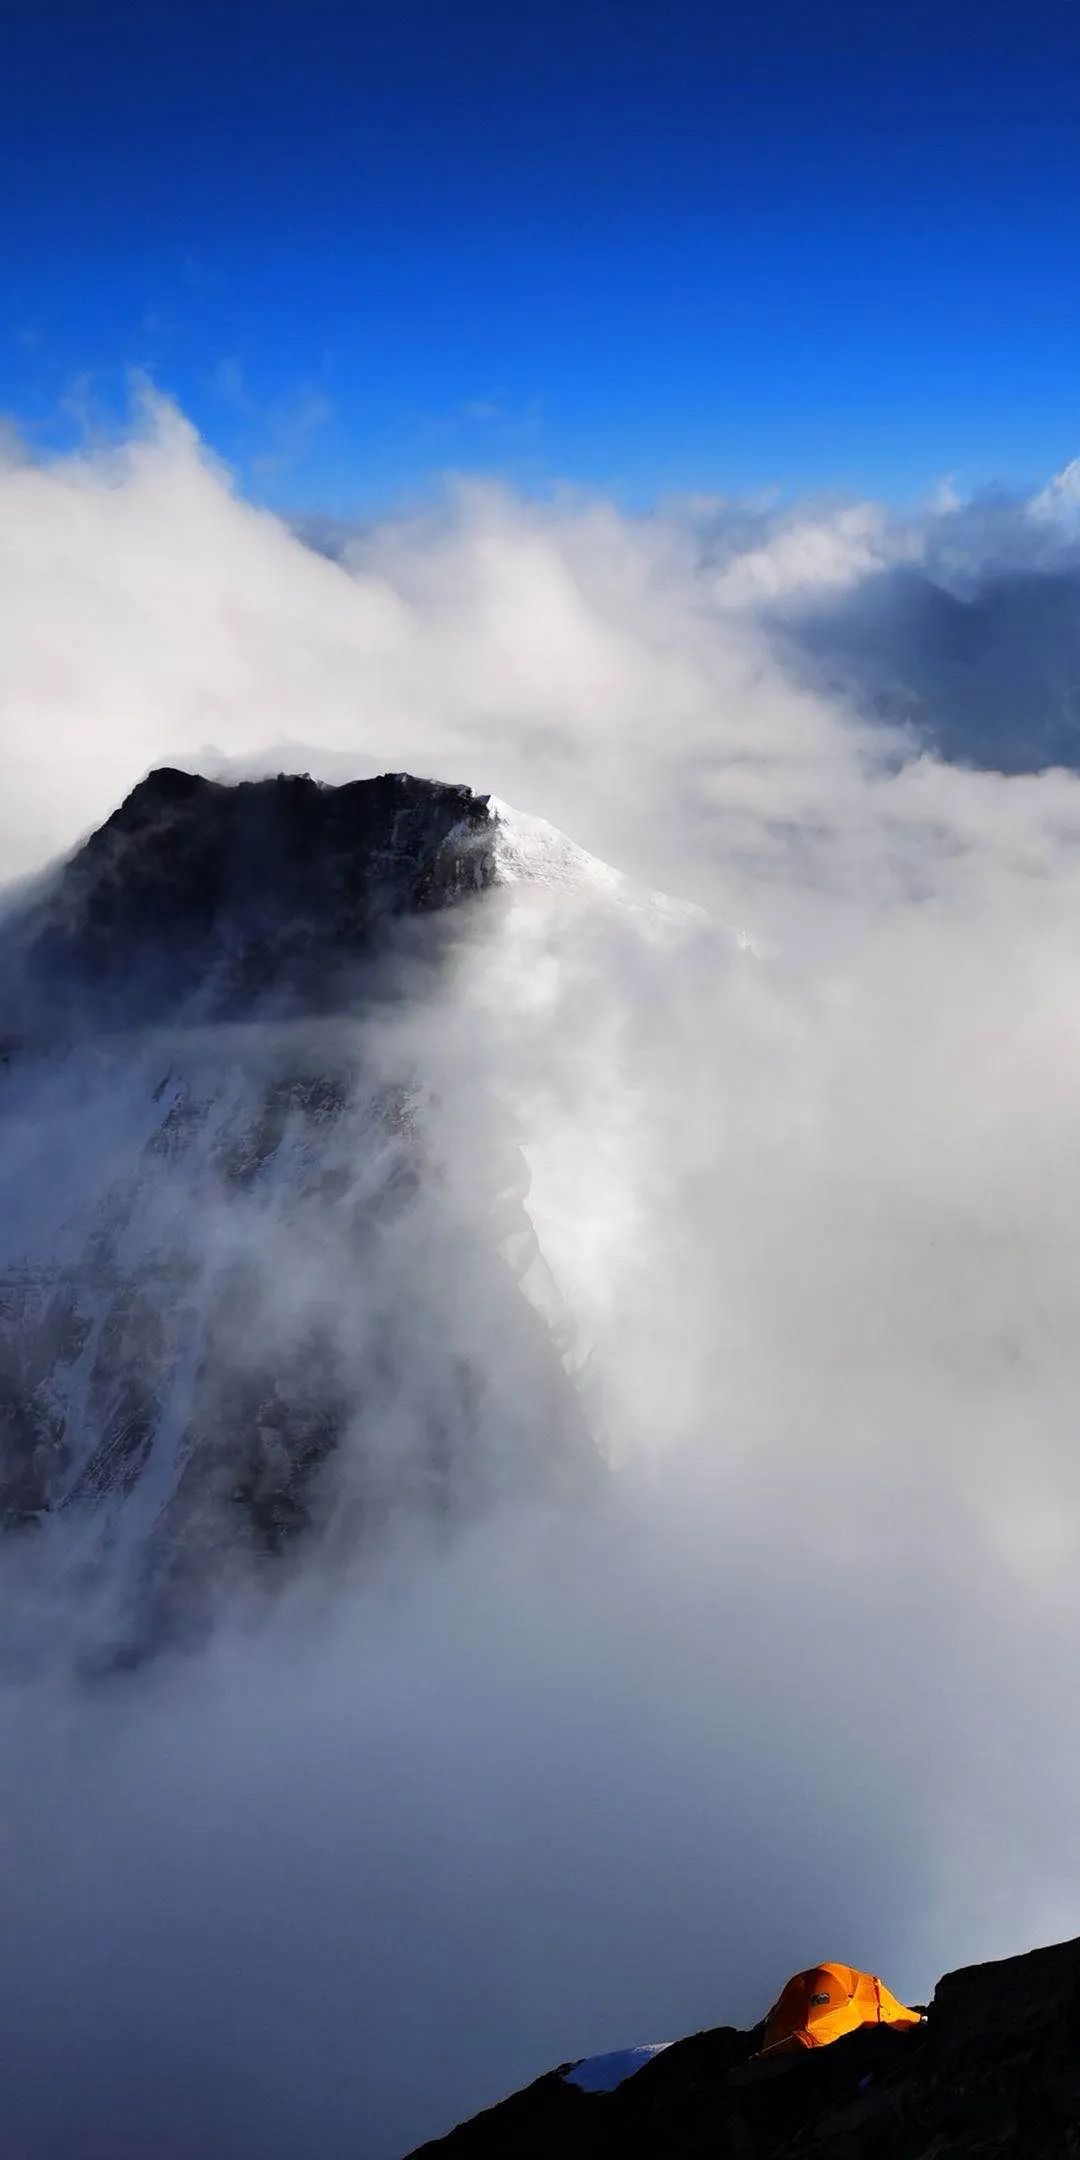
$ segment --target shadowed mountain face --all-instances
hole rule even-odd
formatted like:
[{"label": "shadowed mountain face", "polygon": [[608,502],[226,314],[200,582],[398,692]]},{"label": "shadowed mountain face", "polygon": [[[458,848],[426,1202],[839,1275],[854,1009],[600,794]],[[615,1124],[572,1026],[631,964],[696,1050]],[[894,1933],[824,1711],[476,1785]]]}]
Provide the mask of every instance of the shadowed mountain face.
[{"label": "shadowed mountain face", "polygon": [[586,2091],[567,2081],[568,2064],[420,2151],[431,2160],[554,2160],[792,2160],[1060,2160],[1080,2152],[1080,1941],[949,1974],[939,1982],[926,2025],[909,2032],[869,2026],[823,2049],[755,2063],[764,2027],[746,2033],[724,2028],[696,2035],[664,2050],[612,2091]]},{"label": "shadowed mountain face", "polygon": [[49,1544],[80,1524],[120,1644],[203,1609],[213,1587],[310,1533],[342,1553],[376,1544],[396,1520],[463,1518],[505,1496],[587,1485],[598,1461],[554,1337],[521,1282],[542,1269],[523,1204],[528,1174],[477,1073],[471,1090],[469,1178],[453,1177],[439,1154],[430,1081],[418,1049],[467,917],[447,907],[495,883],[494,819],[485,797],[396,774],[332,790],[293,777],[228,787],[169,771],[153,774],[57,875],[4,924],[5,1059],[0,1069],[0,1510],[8,1527],[35,1526]]},{"label": "shadowed mountain face", "polygon": [[1080,572],[1075,568],[986,575],[963,592],[923,571],[906,566],[874,574],[832,602],[826,600],[774,626],[791,667],[827,694],[847,697],[869,716],[908,726],[916,737],[948,759],[1011,774],[1080,765]]},{"label": "shadowed mountain face", "polygon": [[48,891],[6,934],[22,976],[10,981],[9,997],[65,992],[83,1001],[92,1020],[161,1017],[194,996],[212,1017],[247,1016],[260,996],[272,997],[276,1011],[333,1009],[354,990],[357,960],[374,955],[387,924],[425,915],[494,881],[490,800],[461,788],[395,774],[332,788],[298,775],[228,786],[167,768],[152,773],[74,856]]}]

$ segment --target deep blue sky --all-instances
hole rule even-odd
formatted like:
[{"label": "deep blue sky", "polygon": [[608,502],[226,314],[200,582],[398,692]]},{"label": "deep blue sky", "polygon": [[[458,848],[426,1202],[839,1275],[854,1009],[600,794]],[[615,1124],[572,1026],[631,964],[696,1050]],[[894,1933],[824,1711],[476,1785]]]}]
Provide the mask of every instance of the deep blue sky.
[{"label": "deep blue sky", "polygon": [[569,475],[638,502],[671,490],[834,487],[907,496],[953,471],[966,483],[1044,475],[1080,451],[1080,10],[1075,1],[753,0],[348,0],[3,0],[1,164],[6,266],[0,296],[0,402],[43,444],[116,418],[132,366],[175,395],[254,492],[278,504],[348,513],[414,488],[441,467],[500,470],[530,487]]}]

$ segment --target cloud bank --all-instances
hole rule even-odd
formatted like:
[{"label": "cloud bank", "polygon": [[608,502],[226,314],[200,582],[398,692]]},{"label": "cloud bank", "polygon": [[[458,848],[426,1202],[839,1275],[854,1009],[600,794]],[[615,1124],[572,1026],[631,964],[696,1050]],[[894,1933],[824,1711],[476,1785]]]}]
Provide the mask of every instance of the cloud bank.
[{"label": "cloud bank", "polygon": [[[1076,923],[1080,916],[1080,781],[1067,767],[1079,563],[1069,480],[1029,502],[944,503],[903,522],[870,505],[773,510],[698,502],[639,520],[569,491],[539,505],[474,485],[318,550],[239,498],[172,410],[158,404],[121,448],[43,467],[12,459],[0,480],[0,546],[11,603],[0,655],[5,777],[0,852],[8,876],[29,875],[106,813],[151,763],[344,775],[407,767],[497,791],[629,874],[707,910],[673,935],[645,936],[635,915],[572,892],[518,895],[415,1012],[406,1046],[432,1076],[433,1142],[452,1177],[486,1141],[475,1074],[526,1150],[532,1226],[588,1356],[592,1406],[615,1470],[598,1506],[506,1511],[441,1552],[404,1547],[349,1577],[295,1582],[270,1617],[237,1610],[202,1655],[85,1692],[56,1664],[5,1680],[0,1816],[10,1912],[0,2003],[13,2138],[27,2154],[363,2155],[383,2160],[557,2059],[760,2014],[787,1971],[820,1956],[871,1964],[918,2000],[941,1967],[1074,1930],[1076,1737],[1080,1179]],[[59,1629],[25,1546],[4,1556],[6,1608]]]}]

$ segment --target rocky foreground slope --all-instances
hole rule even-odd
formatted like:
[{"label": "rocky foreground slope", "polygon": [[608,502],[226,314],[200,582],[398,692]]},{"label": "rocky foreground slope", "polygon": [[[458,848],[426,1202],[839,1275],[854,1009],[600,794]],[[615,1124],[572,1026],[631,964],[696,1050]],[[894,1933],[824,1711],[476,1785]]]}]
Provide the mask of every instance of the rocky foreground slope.
[{"label": "rocky foreground slope", "polygon": [[821,2050],[754,2063],[763,2028],[744,2033],[727,2027],[703,2032],[667,2048],[610,2093],[583,2091],[568,2080],[568,2064],[419,2151],[434,2160],[613,2160],[872,2160],[1073,2160],[1080,2152],[1080,1940],[948,1974],[938,1984],[925,2026],[908,2033],[868,2027]]}]

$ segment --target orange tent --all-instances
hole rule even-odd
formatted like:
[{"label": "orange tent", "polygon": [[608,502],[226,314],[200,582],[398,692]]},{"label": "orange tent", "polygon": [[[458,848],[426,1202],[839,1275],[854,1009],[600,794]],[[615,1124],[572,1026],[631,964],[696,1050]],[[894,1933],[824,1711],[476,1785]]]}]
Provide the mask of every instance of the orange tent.
[{"label": "orange tent", "polygon": [[788,1982],[768,2016],[762,2053],[780,2053],[825,2046],[865,2024],[887,2024],[899,2030],[921,2024],[921,2014],[902,2005],[877,1977],[842,1964],[827,1963],[796,1975]]}]

